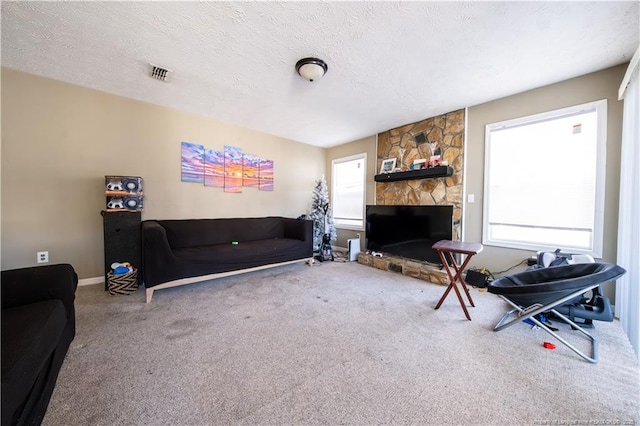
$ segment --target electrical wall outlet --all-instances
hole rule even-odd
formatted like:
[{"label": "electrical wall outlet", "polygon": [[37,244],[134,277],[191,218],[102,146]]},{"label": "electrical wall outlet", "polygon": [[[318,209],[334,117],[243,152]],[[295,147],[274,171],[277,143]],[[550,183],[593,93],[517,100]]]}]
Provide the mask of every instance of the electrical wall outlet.
[{"label": "electrical wall outlet", "polygon": [[37,252],[37,263],[48,263],[49,261],[49,255],[48,251],[40,251],[42,252]]}]

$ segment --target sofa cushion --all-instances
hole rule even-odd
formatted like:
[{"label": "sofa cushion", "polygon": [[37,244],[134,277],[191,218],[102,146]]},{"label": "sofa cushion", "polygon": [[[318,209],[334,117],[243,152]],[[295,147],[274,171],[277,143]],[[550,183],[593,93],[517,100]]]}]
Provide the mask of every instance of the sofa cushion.
[{"label": "sofa cushion", "polygon": [[176,257],[185,261],[206,263],[210,265],[213,261],[229,270],[251,267],[258,265],[281,262],[283,258],[294,258],[296,254],[302,251],[306,247],[302,241],[293,239],[269,239],[267,240],[240,242],[236,244],[229,243],[197,247],[186,248],[174,250]]},{"label": "sofa cushion", "polygon": [[161,220],[157,222],[165,228],[168,242],[172,249],[206,246],[217,244],[229,244],[233,242],[240,242],[280,238],[284,237],[284,226],[280,217],[267,217],[263,218],[244,218],[240,220],[236,218],[206,219],[176,220]]},{"label": "sofa cushion", "polygon": [[10,308],[2,309],[1,318],[1,384],[3,412],[14,412],[26,399],[39,374],[44,371],[43,367],[50,357],[59,342],[68,319],[62,301],[55,299]]}]

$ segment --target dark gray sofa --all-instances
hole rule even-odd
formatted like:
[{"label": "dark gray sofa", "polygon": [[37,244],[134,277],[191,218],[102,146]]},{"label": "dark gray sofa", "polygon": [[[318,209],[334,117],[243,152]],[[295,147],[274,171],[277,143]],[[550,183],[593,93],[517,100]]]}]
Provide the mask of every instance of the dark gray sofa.
[{"label": "dark gray sofa", "polygon": [[167,220],[148,220],[142,222],[142,277],[146,290],[146,302],[150,302],[155,290],[191,283],[224,276],[302,261],[313,263],[313,221],[279,217],[264,217],[262,218],[234,218]]},{"label": "dark gray sofa", "polygon": [[69,346],[75,335],[75,317],[74,302],[78,279],[73,267],[67,264],[59,264],[2,271],[1,276],[2,315],[1,320],[1,379],[2,425],[39,425],[42,421],[47,409],[61,367]]}]

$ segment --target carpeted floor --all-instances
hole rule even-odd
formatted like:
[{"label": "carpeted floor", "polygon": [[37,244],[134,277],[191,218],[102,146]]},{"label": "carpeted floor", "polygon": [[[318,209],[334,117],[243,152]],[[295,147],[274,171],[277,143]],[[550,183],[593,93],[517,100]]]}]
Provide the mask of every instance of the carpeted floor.
[{"label": "carpeted floor", "polygon": [[[99,285],[78,288],[76,305],[78,330],[60,374],[44,425],[187,425],[250,424],[273,425],[341,424],[356,425],[389,424],[527,424],[536,425],[573,424],[634,424],[640,422],[640,371],[636,357],[618,322],[598,323],[595,332],[600,341],[600,363],[590,365],[561,344],[554,351],[543,348],[542,343],[553,338],[522,323],[496,333],[491,330],[508,306],[496,296],[472,288],[476,308],[469,308],[473,321],[466,321],[453,293],[438,311],[433,309],[445,287],[354,263],[328,262],[318,266],[294,265],[155,292],[152,304],[144,304],[143,289],[131,296],[111,296]],[[560,333],[581,348],[587,348],[587,341],[562,325]]]}]

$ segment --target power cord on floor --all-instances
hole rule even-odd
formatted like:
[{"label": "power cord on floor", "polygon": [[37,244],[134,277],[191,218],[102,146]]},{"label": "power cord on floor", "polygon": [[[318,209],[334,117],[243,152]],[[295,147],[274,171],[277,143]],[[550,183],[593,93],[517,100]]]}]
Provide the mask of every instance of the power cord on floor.
[{"label": "power cord on floor", "polygon": [[495,273],[495,274],[490,271],[485,267],[479,268],[471,268],[466,271],[465,281],[469,284],[480,288],[484,288],[486,287],[500,275],[510,271],[515,268],[527,262],[528,258],[504,270]]},{"label": "power cord on floor", "polygon": [[524,260],[504,270],[495,273],[495,275],[490,271],[483,268],[488,273],[492,280],[496,280],[495,276],[498,276],[510,271],[519,266],[527,263],[528,259],[524,259]]}]

